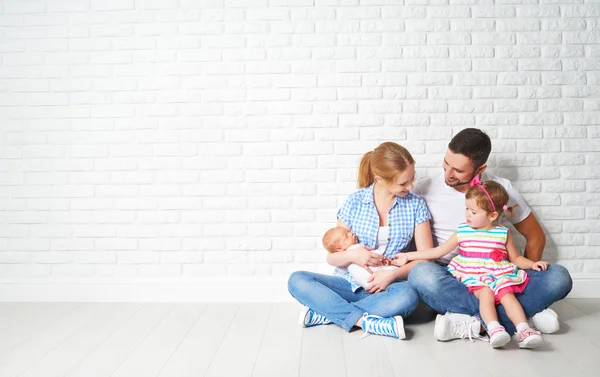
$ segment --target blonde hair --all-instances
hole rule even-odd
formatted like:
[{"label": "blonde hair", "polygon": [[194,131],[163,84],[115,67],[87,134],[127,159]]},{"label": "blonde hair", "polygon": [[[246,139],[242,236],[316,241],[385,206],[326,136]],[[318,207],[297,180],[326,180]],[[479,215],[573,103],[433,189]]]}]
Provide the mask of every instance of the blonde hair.
[{"label": "blonde hair", "polygon": [[336,247],[339,245],[340,237],[344,235],[340,232],[346,232],[345,228],[338,226],[330,229],[324,234],[322,241],[324,247],[329,253],[333,253],[337,252]]},{"label": "blonde hair", "polygon": [[373,184],[376,175],[387,181],[390,181],[406,170],[408,166],[414,164],[414,159],[408,150],[397,143],[391,142],[384,142],[377,147],[372,151],[366,153],[362,158],[359,166],[358,179],[358,188],[363,188]]},{"label": "blonde hair", "polygon": [[[494,206],[499,218],[505,211],[508,218],[512,217],[513,213],[513,207],[507,207],[506,212],[503,207],[509,202],[509,195],[503,186],[494,181],[489,180],[483,182],[479,185],[472,186],[465,195],[466,199],[476,198],[477,206],[489,213],[494,212]],[[485,189],[493,201],[493,207],[488,196],[483,189]]]}]

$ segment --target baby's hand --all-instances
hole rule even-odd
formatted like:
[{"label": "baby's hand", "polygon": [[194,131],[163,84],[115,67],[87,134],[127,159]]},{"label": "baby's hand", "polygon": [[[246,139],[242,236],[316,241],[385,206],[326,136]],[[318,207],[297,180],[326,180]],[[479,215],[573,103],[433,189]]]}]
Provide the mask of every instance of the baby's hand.
[{"label": "baby's hand", "polygon": [[400,267],[408,263],[408,256],[404,253],[398,253],[392,257],[393,261],[392,260],[392,265]]},{"label": "baby's hand", "polygon": [[382,260],[383,267],[384,266],[388,266],[393,265],[393,261],[390,259],[384,256]]},{"label": "baby's hand", "polygon": [[539,262],[534,262],[532,269],[538,271],[544,271],[548,269],[549,263],[545,261],[537,261]]}]

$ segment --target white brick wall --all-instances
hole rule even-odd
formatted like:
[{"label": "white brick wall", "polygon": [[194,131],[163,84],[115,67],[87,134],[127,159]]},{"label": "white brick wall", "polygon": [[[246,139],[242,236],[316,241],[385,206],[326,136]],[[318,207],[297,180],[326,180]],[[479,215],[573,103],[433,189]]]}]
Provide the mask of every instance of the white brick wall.
[{"label": "white brick wall", "polygon": [[325,270],[320,234],[335,222],[336,209],[355,188],[356,167],[361,154],[383,141],[394,140],[410,148],[417,160],[418,175],[438,173],[447,142],[456,131],[469,125],[483,128],[493,137],[492,171],[514,180],[543,224],[549,238],[545,256],[566,265],[575,276],[600,281],[600,4],[593,0],[55,0],[28,1],[6,0],[0,3],[0,279],[61,279],[182,278],[284,278],[295,269]]}]

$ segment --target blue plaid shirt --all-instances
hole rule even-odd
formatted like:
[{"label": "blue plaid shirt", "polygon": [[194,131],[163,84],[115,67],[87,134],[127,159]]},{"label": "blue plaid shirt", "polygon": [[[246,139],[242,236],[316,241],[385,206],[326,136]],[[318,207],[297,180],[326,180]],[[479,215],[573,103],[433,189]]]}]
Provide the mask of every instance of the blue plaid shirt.
[{"label": "blue plaid shirt", "polygon": [[[389,235],[387,246],[383,255],[390,258],[395,254],[406,251],[413,237],[415,226],[431,219],[431,216],[423,199],[409,192],[405,197],[396,196],[395,202],[389,211],[388,217]],[[375,247],[379,228],[379,215],[374,202],[373,191],[374,184],[370,185],[350,195],[337,214],[338,219],[351,228],[357,236],[360,243],[366,246]],[[334,274],[343,277],[351,283],[353,292],[361,286],[352,279],[346,268],[337,268]]]}]

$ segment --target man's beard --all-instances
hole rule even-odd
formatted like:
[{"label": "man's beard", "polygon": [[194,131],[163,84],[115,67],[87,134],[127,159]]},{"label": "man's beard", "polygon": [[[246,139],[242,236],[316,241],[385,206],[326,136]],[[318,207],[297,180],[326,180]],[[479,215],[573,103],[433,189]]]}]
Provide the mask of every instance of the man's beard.
[{"label": "man's beard", "polygon": [[459,181],[453,184],[448,183],[445,179],[445,181],[446,185],[450,187],[454,188],[467,184],[469,184],[478,174],[476,171],[475,174],[467,181]]}]

